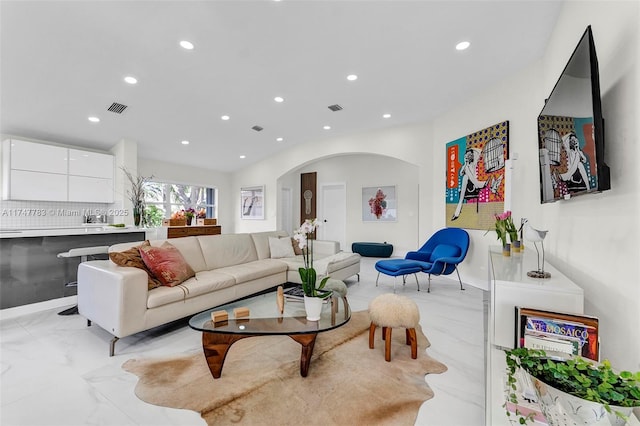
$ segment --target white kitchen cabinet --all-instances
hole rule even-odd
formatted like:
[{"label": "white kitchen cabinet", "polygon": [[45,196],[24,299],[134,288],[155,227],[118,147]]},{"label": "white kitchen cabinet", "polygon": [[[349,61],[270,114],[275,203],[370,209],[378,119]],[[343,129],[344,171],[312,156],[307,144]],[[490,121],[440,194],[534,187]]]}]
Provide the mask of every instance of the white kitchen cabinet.
[{"label": "white kitchen cabinet", "polygon": [[97,178],[110,179],[114,179],[114,156],[112,155],[75,149],[69,149],[69,167],[68,171],[69,175],[93,177]]},{"label": "white kitchen cabinet", "polygon": [[[68,149],[63,147],[38,143],[29,142],[16,139],[11,139],[4,142],[10,144],[9,149],[10,154],[8,159],[10,163],[10,168],[14,170],[24,170],[44,173],[67,174],[67,169]],[[3,159],[6,157],[3,152]]]},{"label": "white kitchen cabinet", "polygon": [[3,181],[3,199],[24,200],[67,201],[67,148],[30,142],[14,139],[4,140],[2,145]]},{"label": "white kitchen cabinet", "polygon": [[79,202],[88,202],[111,203],[114,201],[114,196],[113,179],[108,179],[79,176],[75,176],[69,175],[68,180],[68,186],[69,190],[68,197],[68,201]]},{"label": "white kitchen cabinet", "polygon": [[91,202],[112,203],[114,200],[114,190],[113,186],[114,178],[114,155],[98,153],[69,148],[69,201],[80,202]]},{"label": "white kitchen cabinet", "polygon": [[67,184],[67,174],[62,174],[42,173],[29,171],[17,170],[11,170],[10,175],[10,198],[16,200],[62,201],[68,201]]},{"label": "white kitchen cabinet", "polygon": [[56,146],[43,143],[28,142],[16,139],[6,139],[2,144],[3,180],[3,199],[10,200],[62,201],[83,202],[112,203],[114,199],[114,156],[112,155]]}]

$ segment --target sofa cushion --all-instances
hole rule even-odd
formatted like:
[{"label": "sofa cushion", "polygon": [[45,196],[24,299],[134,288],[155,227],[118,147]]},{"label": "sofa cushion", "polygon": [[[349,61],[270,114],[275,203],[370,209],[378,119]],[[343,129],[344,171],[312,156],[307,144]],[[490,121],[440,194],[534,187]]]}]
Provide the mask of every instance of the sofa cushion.
[{"label": "sofa cushion", "polygon": [[[163,286],[149,291],[147,299],[147,308],[150,309],[159,307],[167,304],[185,300],[187,297],[187,291],[180,284],[173,287]],[[196,278],[190,278],[194,280]]]},{"label": "sofa cushion", "polygon": [[284,231],[268,231],[255,233],[250,234],[254,244],[257,256],[257,259],[266,259],[270,258],[270,249],[268,239],[270,237],[288,237],[288,234]]},{"label": "sofa cushion", "polygon": [[121,252],[110,252],[109,257],[112,262],[119,266],[128,267],[132,267],[144,270],[148,276],[148,290],[156,288],[162,285],[162,282],[158,280],[146,266],[140,254],[139,249],[141,247],[150,245],[148,239],[140,245]]},{"label": "sofa cushion", "polygon": [[332,272],[342,269],[360,262],[361,258],[360,254],[344,252],[341,252],[329,257],[330,260],[327,266],[327,274],[331,275]]},{"label": "sofa cushion", "polygon": [[218,269],[216,271],[230,275],[234,277],[237,285],[248,281],[255,280],[272,275],[287,271],[287,265],[278,259],[264,259],[251,262],[245,264],[232,266]]},{"label": "sofa cushion", "polygon": [[268,237],[270,252],[270,257],[274,259],[286,257],[291,257],[295,256],[292,244],[289,238],[282,238]]},{"label": "sofa cushion", "polygon": [[[197,294],[205,293],[223,288],[231,287],[236,284],[236,279],[230,275],[217,270],[213,271],[204,271],[196,273],[196,279],[197,285],[193,284],[194,291],[197,286],[200,290],[196,290]],[[191,285],[191,279],[181,285]],[[207,291],[199,291],[201,290],[205,290]]]},{"label": "sofa cushion", "polygon": [[177,248],[168,242],[164,242],[161,247],[145,246],[140,247],[139,251],[144,262],[148,269],[161,281],[163,285],[171,287],[181,283],[195,275],[195,273]]},{"label": "sofa cushion", "polygon": [[[208,270],[200,244],[196,237],[185,237],[181,238],[172,238],[169,243],[178,249],[191,268],[196,272]],[[162,245],[160,244],[156,244],[156,241],[151,241],[151,245]],[[158,240],[157,243],[163,243],[163,240]]]},{"label": "sofa cushion", "polygon": [[249,234],[219,234],[221,235],[200,236],[196,237],[200,244],[208,270],[212,270],[222,268],[229,266],[238,265],[258,260],[253,240]]}]

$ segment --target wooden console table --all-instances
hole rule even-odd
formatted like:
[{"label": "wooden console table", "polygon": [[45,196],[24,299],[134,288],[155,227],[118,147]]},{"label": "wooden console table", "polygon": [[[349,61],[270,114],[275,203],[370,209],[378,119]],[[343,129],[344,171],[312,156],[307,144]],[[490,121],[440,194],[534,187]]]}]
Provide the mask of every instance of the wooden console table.
[{"label": "wooden console table", "polygon": [[161,239],[166,238],[168,239],[173,238],[177,238],[190,236],[209,235],[216,235],[221,234],[221,225],[203,225],[199,226],[175,226],[163,227],[166,231],[166,236],[157,235]]}]

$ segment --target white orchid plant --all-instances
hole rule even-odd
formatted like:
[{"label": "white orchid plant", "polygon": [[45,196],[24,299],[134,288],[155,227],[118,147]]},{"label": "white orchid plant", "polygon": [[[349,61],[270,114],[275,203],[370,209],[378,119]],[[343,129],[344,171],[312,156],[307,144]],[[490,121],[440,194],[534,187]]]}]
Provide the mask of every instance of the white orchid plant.
[{"label": "white orchid plant", "polygon": [[313,266],[313,235],[318,227],[317,219],[306,219],[305,221],[295,233],[293,237],[297,242],[303,253],[304,267],[299,268],[299,273],[301,278],[304,294],[308,297],[316,297],[327,298],[331,293],[331,291],[322,290],[329,278],[328,276],[324,278],[318,283],[317,280],[317,274]]}]

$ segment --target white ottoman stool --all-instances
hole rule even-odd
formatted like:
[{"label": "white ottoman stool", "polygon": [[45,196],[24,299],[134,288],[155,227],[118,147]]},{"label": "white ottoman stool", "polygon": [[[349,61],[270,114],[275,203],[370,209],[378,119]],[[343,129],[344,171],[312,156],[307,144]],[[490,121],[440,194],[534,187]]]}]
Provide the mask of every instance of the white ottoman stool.
[{"label": "white ottoman stool", "polygon": [[392,328],[405,328],[406,338],[406,344],[411,346],[411,359],[417,359],[417,339],[415,329],[419,322],[420,318],[419,311],[416,303],[407,297],[394,294],[383,294],[373,299],[369,305],[369,313],[371,321],[369,333],[369,345],[370,349],[374,349],[374,340],[375,330],[377,326],[382,327],[382,337],[385,342],[385,360],[389,362],[391,358],[391,334]]}]

